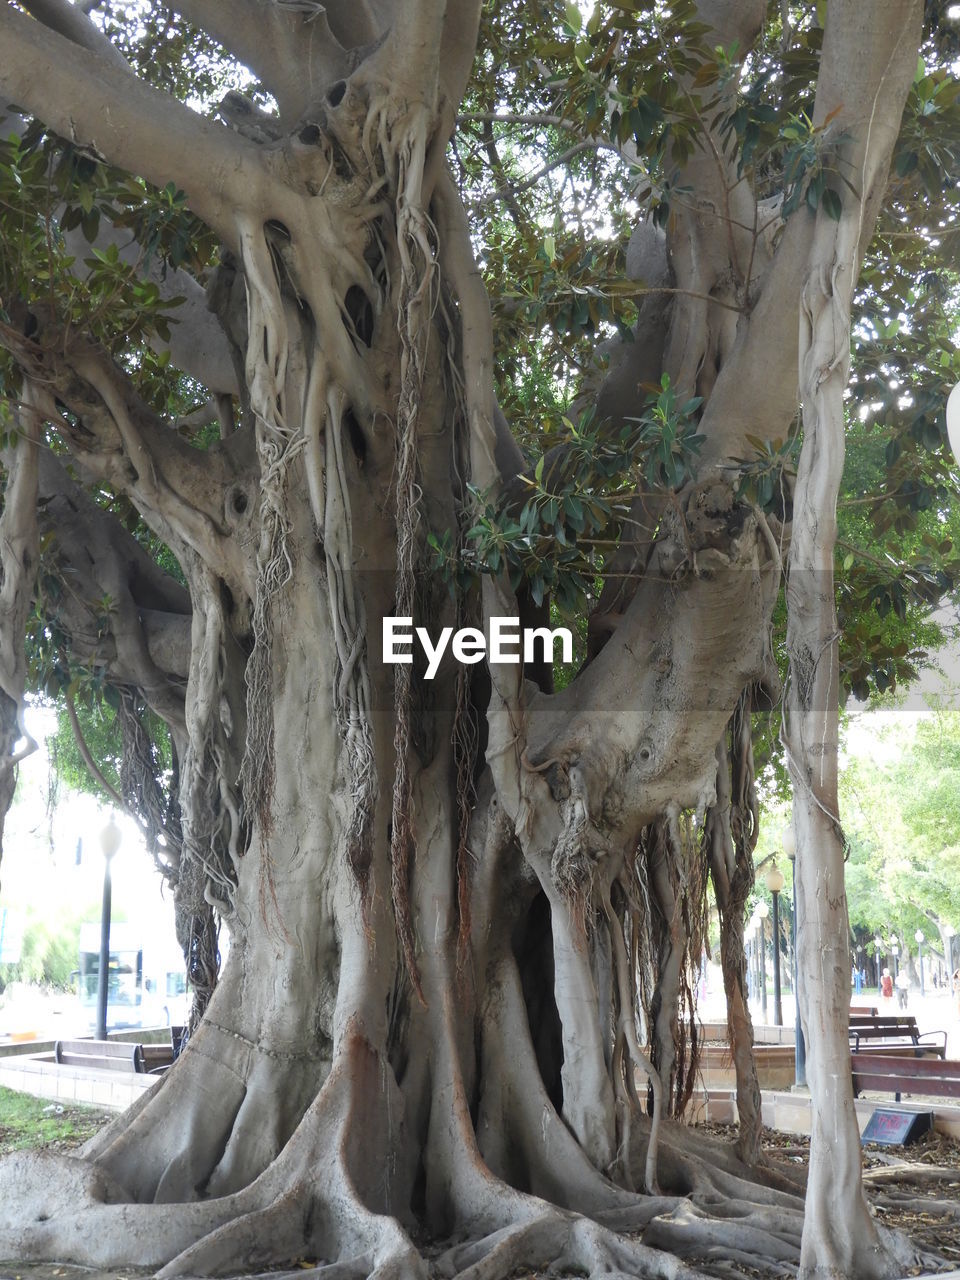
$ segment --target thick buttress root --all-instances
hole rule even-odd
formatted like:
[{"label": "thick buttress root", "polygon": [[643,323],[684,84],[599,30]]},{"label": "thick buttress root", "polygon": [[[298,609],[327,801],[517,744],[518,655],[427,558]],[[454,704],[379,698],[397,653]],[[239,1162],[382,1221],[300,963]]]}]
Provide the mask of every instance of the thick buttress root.
[{"label": "thick buttress root", "polygon": [[[227,1275],[312,1262],[300,1275],[385,1280],[502,1280],[521,1266],[593,1276],[652,1277],[669,1280],[723,1273],[748,1258],[790,1271],[798,1264],[803,1208],[801,1197],[757,1184],[726,1148],[668,1122],[663,1137],[657,1178],[667,1194],[635,1197],[571,1161],[569,1194],[563,1197],[560,1130],[574,1143],[544,1096],[536,1095],[543,1114],[543,1161],[554,1160],[551,1178],[533,1172],[534,1137],[525,1138],[529,1179],[567,1207],[511,1185],[492,1172],[479,1153],[462,1096],[433,1105],[432,1130],[439,1124],[438,1110],[447,1111],[442,1162],[449,1175],[451,1227],[462,1239],[428,1258],[414,1243],[407,1164],[397,1153],[411,1148],[401,1094],[388,1064],[358,1031],[346,1035],[328,1078],[279,1156],[249,1186],[230,1195],[184,1203],[135,1203],[129,1190],[89,1158],[17,1154],[2,1166],[3,1207],[0,1211],[0,1255],[24,1260],[57,1257],[90,1266],[148,1265],[162,1278]],[[638,1118],[634,1166],[644,1168],[643,1118]],[[528,1055],[520,1053],[515,1070],[529,1069]],[[504,1092],[522,1098],[518,1082]],[[523,1120],[515,1103],[511,1122]]]}]

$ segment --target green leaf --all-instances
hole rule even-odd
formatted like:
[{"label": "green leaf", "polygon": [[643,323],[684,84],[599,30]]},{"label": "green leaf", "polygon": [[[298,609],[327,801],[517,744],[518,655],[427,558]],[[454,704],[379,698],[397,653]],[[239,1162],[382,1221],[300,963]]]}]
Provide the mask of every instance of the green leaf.
[{"label": "green leaf", "polygon": [[99,230],[100,213],[98,208],[92,208],[89,212],[84,215],[81,222],[81,227],[82,233],[87,242],[92,244],[96,238]]},{"label": "green leaf", "polygon": [[827,188],[823,192],[821,203],[825,213],[833,220],[839,222],[842,212],[842,202],[838,193],[831,188]]}]

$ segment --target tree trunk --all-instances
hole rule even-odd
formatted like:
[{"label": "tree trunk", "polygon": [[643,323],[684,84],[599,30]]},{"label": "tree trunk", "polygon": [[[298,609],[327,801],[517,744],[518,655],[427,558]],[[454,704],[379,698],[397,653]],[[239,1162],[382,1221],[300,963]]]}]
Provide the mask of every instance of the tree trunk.
[{"label": "tree trunk", "polygon": [[[834,586],[835,513],[844,455],[844,390],[848,377],[851,303],[863,249],[864,211],[877,201],[886,181],[890,152],[883,135],[897,127],[902,102],[915,70],[913,30],[903,23],[919,24],[919,7],[889,3],[866,15],[855,6],[843,6],[830,16],[837,49],[859,44],[885,71],[876,92],[855,102],[841,66],[826,43],[814,123],[825,120],[841,96],[858,124],[853,143],[838,144],[843,159],[859,177],[860,202],[841,195],[842,212],[836,221],[818,212],[810,268],[803,288],[800,349],[804,439],[797,477],[787,588],[790,673],[784,741],[793,784],[797,853],[796,864],[798,987],[812,1106],[811,1154],[801,1264],[802,1276],[893,1276],[905,1262],[887,1247],[865,1201],[861,1184],[861,1152],[849,1061],[849,925],[844,887],[845,843],[838,817],[837,774],[839,686],[838,642]],[[880,92],[890,117],[877,110]]]},{"label": "tree trunk", "polygon": [[[437,630],[521,612],[502,571],[453,593],[429,566],[428,538],[451,530],[462,547],[472,518],[469,485],[492,493],[513,479],[497,425],[490,312],[445,152],[473,53],[479,7],[422,0],[379,20],[380,6],[182,2],[179,8],[251,63],[278,103],[234,132],[197,117],[100,55],[97,36],[37,0],[38,21],[0,5],[0,80],[11,99],[161,186],[173,176],[224,244],[214,291],[225,333],[241,346],[243,423],[201,454],[169,431],[106,352],[38,303],[1,331],[4,343],[38,387],[42,414],[92,481],[126,497],[175,554],[190,588],[190,640],[175,600],[143,585],[104,535],[89,539],[89,579],[110,575],[112,669],[150,696],[179,735],[182,893],[215,908],[231,933],[230,958],[185,1052],[155,1090],[75,1157],[14,1155],[0,1165],[0,1255],[200,1276],[312,1262],[315,1276],[504,1278],[521,1267],[660,1277],[695,1275],[680,1256],[798,1260],[803,1208],[796,1186],[664,1121],[687,947],[699,937],[707,861],[681,826],[717,801],[717,748],[745,690],[767,679],[780,556],[768,519],[736,495],[747,430],[786,431],[795,408],[796,308],[806,282],[806,465],[797,485],[824,526],[801,529],[790,590],[800,592],[807,563],[828,574],[833,475],[811,479],[827,393],[835,416],[845,369],[833,346],[822,387],[813,368],[826,338],[818,323],[835,251],[846,294],[831,311],[845,348],[860,233],[871,224],[917,42],[911,31],[893,54],[874,35],[854,88],[884,105],[866,119],[850,108],[864,161],[864,200],[834,229],[805,210],[786,225],[776,253],[756,236],[756,200],[714,125],[680,166],[699,194],[670,226],[676,296],[665,343],[666,372],[684,392],[704,394],[702,471],[640,528],[606,641],[567,688],[550,694],[507,662],[476,669],[383,662],[382,619],[400,615]],[[838,984],[842,964],[829,974],[821,1014],[833,1027],[812,1067],[816,1136],[804,1268],[826,1274],[879,1275],[892,1265],[874,1247],[858,1181],[839,1191],[822,1147],[830,1123],[843,1129],[838,1172],[854,1173]],[[831,777],[811,781],[808,756],[836,700],[829,611],[818,596],[792,610],[792,727],[802,851],[822,813],[835,811]],[[755,1164],[758,1111],[743,1056],[749,1018],[742,1007],[742,853],[714,831],[709,851],[726,890],[725,960],[746,1123],[739,1151]],[[822,868],[827,897],[800,896],[804,979],[812,983],[813,950],[843,959],[842,867],[836,842]],[[638,920],[663,911],[658,1071],[636,1035]],[[762,26],[764,6],[704,3],[706,30],[742,59]],[[645,830],[667,822],[671,861],[638,868]],[[797,698],[804,651],[813,655],[814,698]],[[839,0],[829,22],[856,25],[851,0]],[[841,1204],[852,1210],[850,1241],[837,1225]],[[649,1119],[638,1102],[647,1081],[655,1099]],[[41,92],[56,61],[57,94]]]}]

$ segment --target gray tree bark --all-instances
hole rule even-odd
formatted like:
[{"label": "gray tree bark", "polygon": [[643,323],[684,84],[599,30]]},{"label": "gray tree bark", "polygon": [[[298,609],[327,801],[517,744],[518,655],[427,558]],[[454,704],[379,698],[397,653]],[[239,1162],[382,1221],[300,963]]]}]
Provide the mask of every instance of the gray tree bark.
[{"label": "gray tree bark", "polygon": [[[86,477],[128,498],[177,557],[189,587],[189,609],[75,493],[58,463],[38,468],[51,511],[84,527],[58,554],[114,597],[106,656],[115,679],[140,690],[174,731],[180,765],[180,883],[192,906],[213,906],[232,934],[231,957],[186,1051],[154,1092],[74,1158],[13,1156],[0,1165],[0,1255],[111,1267],[141,1262],[165,1277],[228,1274],[318,1258],[315,1275],[504,1277],[520,1266],[578,1268],[592,1275],[696,1276],[682,1257],[762,1255],[819,1275],[892,1275],[896,1249],[877,1235],[863,1205],[846,1094],[834,1083],[844,1040],[838,979],[814,985],[813,956],[843,952],[842,869],[820,819],[834,812],[830,595],[803,596],[806,568],[827,573],[851,290],[876,212],[918,41],[919,5],[877,4],[868,24],[851,0],[831,0],[817,118],[835,109],[863,185],[837,225],[801,210],[774,245],[744,239],[756,202],[709,130],[687,167],[699,199],[667,235],[676,294],[661,363],[678,386],[704,395],[702,473],[637,524],[627,587],[611,601],[591,661],[564,691],[549,694],[506,663],[471,681],[447,663],[434,681],[380,661],[381,618],[398,614],[453,627],[520,609],[507,581],[488,575],[476,596],[455,601],[423,569],[427,532],[467,527],[467,480],[483,489],[512,481],[493,391],[493,330],[464,212],[443,157],[472,60],[479,9],[471,4],[184,4],[181,10],[246,59],[279,103],[263,137],[206,121],[144,84],[103,50],[69,4],[0,5],[0,89],[24,111],[154,183],[177,182],[235,260],[244,287],[221,297],[225,343],[240,344],[247,420],[201,454],[169,431],[107,354],[34,304],[0,332],[36,394],[36,409]],[[691,1139],[666,1121],[684,930],[677,880],[690,867],[646,868],[637,852],[651,823],[666,822],[679,848],[681,813],[712,814],[697,870],[711,857],[732,914],[725,966],[736,1005],[738,887],[718,801],[716,750],[744,693],[770,678],[769,627],[787,532],[736,500],[735,465],[750,431],[787,433],[801,368],[807,441],[797,491],[807,499],[792,549],[790,746],[798,787],[802,970],[825,1030],[810,1071],[817,1124],[807,1225],[797,1187],[752,1168],[759,1120],[742,1057],[748,1019],[735,1014],[747,1128],[739,1154]],[[637,972],[644,890],[650,887],[676,935],[662,952],[656,1071],[637,1035]],[[749,51],[764,6],[704,1],[701,16],[720,41]],[[3,561],[4,589],[28,601],[28,560]],[[10,480],[4,514],[29,536],[30,504]],[[823,1147],[831,1125],[849,1185],[841,1194]],[[429,1264],[417,1241],[423,1233],[453,1243]],[[0,621],[5,645],[23,635],[15,608]],[[19,708],[24,686],[17,676],[3,694]],[[829,852],[812,872],[814,838]]]}]

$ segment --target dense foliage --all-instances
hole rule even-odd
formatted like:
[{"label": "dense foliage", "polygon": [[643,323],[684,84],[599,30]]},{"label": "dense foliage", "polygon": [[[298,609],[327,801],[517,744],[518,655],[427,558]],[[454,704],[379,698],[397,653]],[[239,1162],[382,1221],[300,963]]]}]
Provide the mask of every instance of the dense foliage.
[{"label": "dense foliage", "polygon": [[[448,530],[431,535],[438,563],[457,579],[509,565],[515,586],[526,579],[537,602],[549,593],[567,618],[582,616],[605,579],[633,497],[648,485],[680,489],[696,456],[695,405],[673,405],[669,385],[647,387],[649,410],[625,428],[577,408],[653,286],[630,268],[629,229],[643,204],[660,226],[689,194],[676,187],[670,166],[687,153],[731,73],[733,53],[697,40],[691,2],[649,9],[625,2],[581,8],[556,2],[529,24],[521,4],[486,5],[475,74],[451,151],[494,307],[498,387],[502,407],[529,460],[528,489],[498,501],[478,492],[469,543],[458,551]],[[859,293],[838,566],[843,688],[863,698],[909,681],[945,633],[930,618],[931,605],[953,591],[960,564],[943,409],[946,393],[960,373],[953,337],[957,322],[958,191],[952,176],[960,159],[960,86],[949,71],[959,33],[944,4],[929,4],[926,46],[907,105],[890,197],[865,262]],[[201,449],[212,436],[190,420],[207,395],[150,346],[177,324],[177,300],[141,274],[153,262],[202,274],[217,262],[217,245],[171,184],[159,191],[35,129],[0,144],[0,212],[7,251],[0,262],[0,323],[40,295],[66,326],[82,323],[121,360],[147,401]],[[785,215],[797,218],[856,179],[832,168],[830,128],[812,129],[810,107],[822,30],[820,9],[788,10],[790,48],[778,14],[744,68],[741,100],[721,129],[742,154],[742,173],[772,194],[786,183]],[[248,73],[166,7],[108,3],[98,12],[142,76],[212,114],[232,88],[256,92]],[[117,702],[95,653],[77,657],[57,623],[58,597],[70,586],[43,572],[31,636],[31,676],[36,689],[56,699],[68,691],[88,707]],[[800,438],[755,441],[755,455],[744,460],[743,488],[761,508],[782,506]],[[9,357],[0,356],[0,408],[9,427],[20,381]],[[137,239],[133,256],[96,240],[108,221]],[[129,506],[128,527],[169,566],[171,559]],[[93,619],[112,608],[105,599],[88,602]],[[697,94],[683,88],[680,71],[693,72]]]}]

